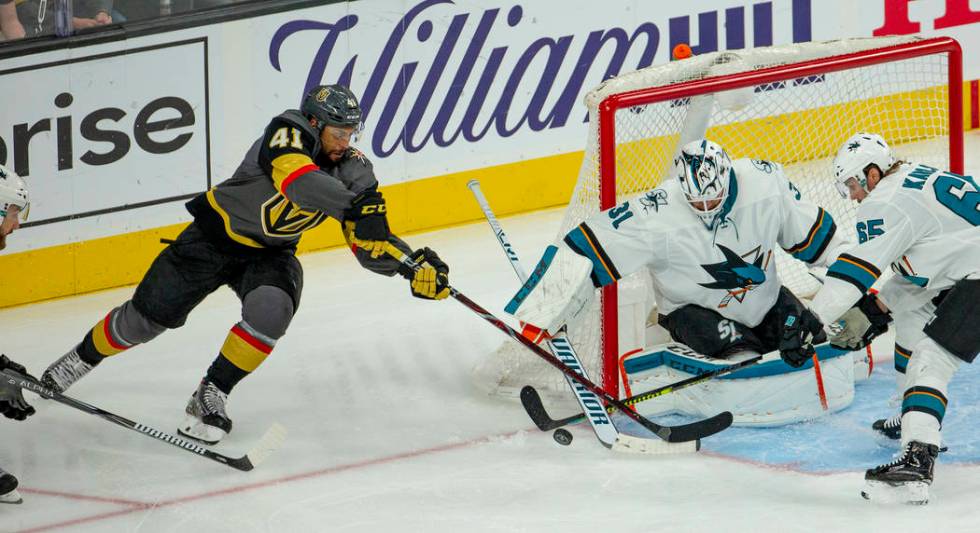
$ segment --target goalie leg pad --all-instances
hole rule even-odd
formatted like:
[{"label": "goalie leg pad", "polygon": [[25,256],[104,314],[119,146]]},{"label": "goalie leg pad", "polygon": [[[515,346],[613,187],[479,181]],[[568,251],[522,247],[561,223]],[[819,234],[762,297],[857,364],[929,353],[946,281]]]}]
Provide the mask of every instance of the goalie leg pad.
[{"label": "goalie leg pad", "polygon": [[590,278],[592,271],[592,262],[571,250],[567,245],[560,244],[547,247],[543,256],[522,287],[506,306],[505,310],[522,321],[529,323],[554,334],[563,326],[575,322],[594,296],[595,288]]}]

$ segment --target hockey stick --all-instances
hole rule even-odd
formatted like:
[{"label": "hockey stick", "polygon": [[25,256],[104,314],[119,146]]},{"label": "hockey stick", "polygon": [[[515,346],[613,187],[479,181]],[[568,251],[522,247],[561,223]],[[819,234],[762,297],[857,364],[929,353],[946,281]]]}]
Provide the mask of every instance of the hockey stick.
[{"label": "hockey stick", "polygon": [[[705,382],[722,375],[731,373],[746,367],[776,359],[772,358],[768,359],[760,355],[728,366],[711,371],[623,399],[622,403],[628,407],[666,394]],[[581,413],[557,420],[551,418],[544,407],[539,394],[532,386],[525,386],[521,391],[520,395],[522,403],[535,424],[543,431],[550,431],[571,424],[580,422],[586,417],[585,413]],[[606,408],[607,412],[612,413],[618,409],[611,405]]]},{"label": "hockey stick", "polygon": [[252,450],[246,455],[236,458],[223,455],[207,449],[195,443],[144,425],[70,397],[47,389],[33,378],[15,375],[0,371],[3,378],[9,384],[34,393],[40,396],[93,415],[115,424],[140,433],[211,460],[242,471],[249,471],[262,462],[281,445],[286,435],[286,429],[277,423],[270,427]]},{"label": "hockey stick", "polygon": [[[689,424],[678,426],[662,426],[651,421],[631,410],[617,399],[591,381],[579,375],[577,371],[547,351],[523,336],[494,315],[473,301],[453,287],[449,287],[450,295],[493,326],[523,345],[567,376],[603,400],[619,409],[662,439],[669,442],[686,442],[712,435],[729,427],[733,420],[732,414],[726,411],[713,417]],[[407,267],[417,271],[420,267],[405,254],[393,246],[388,245],[387,252]]]},{"label": "hockey stick", "polygon": [[[566,381],[573,392],[584,413],[589,413],[588,420],[599,441],[607,447],[612,448],[621,435],[604,410],[602,405],[592,393],[576,385],[572,379],[565,375]],[[515,251],[509,242],[480,187],[479,180],[470,180],[467,185],[476,199],[510,263],[522,284],[526,282],[527,275]],[[587,374],[571,344],[565,336],[556,336],[546,341],[552,354],[565,357],[580,373],[584,377],[588,378]],[[529,411],[529,416],[533,416]]]},{"label": "hockey stick", "polygon": [[[761,355],[724,367],[697,375],[686,379],[626,398],[621,401],[626,405],[630,406],[692,386],[700,384],[719,376],[732,373],[741,369],[759,364],[781,360],[777,352],[765,355]],[[560,419],[552,419],[544,407],[538,391],[530,386],[525,386],[520,393],[522,403],[536,425],[543,431],[550,431],[568,425],[580,422],[585,418],[585,414],[581,413]],[[821,398],[821,407],[827,411],[826,400]],[[606,409],[609,413],[615,412],[616,408],[609,405]]]}]

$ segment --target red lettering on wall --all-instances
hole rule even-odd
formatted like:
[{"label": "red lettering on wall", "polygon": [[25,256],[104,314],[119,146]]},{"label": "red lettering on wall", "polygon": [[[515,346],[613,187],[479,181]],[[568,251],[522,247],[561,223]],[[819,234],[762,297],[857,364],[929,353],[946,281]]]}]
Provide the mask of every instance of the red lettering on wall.
[{"label": "red lettering on wall", "polygon": [[939,29],[976,23],[980,22],[980,11],[974,11],[970,9],[969,0],[946,0],[946,10],[943,16],[935,20],[934,25],[935,29]]},{"label": "red lettering on wall", "polygon": [[[872,36],[895,35],[902,35],[916,33],[920,31],[920,23],[909,21],[909,15],[908,4],[910,0],[884,0],[884,22],[882,26],[873,30]],[[947,15],[949,12],[949,6],[947,6]],[[969,0],[963,0],[964,3]]]}]

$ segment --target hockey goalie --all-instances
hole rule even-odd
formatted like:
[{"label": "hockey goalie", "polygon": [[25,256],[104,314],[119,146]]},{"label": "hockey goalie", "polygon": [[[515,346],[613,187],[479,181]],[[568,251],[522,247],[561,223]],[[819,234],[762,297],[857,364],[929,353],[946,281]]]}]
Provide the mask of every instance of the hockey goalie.
[{"label": "hockey goalie", "polygon": [[[741,425],[778,425],[811,418],[848,406],[853,399],[854,361],[851,352],[829,346],[822,325],[804,303],[779,281],[774,256],[780,249],[812,267],[826,266],[851,244],[828,211],[806,200],[784,174],[780,164],[756,159],[731,160],[724,148],[706,138],[683,144],[674,162],[672,174],[661,186],[592,216],[567,233],[558,244],[547,248],[534,273],[508,304],[506,311],[551,333],[574,327],[598,289],[645,268],[657,300],[656,322],[667,331],[673,342],[644,350],[624,364],[634,394],[753,357],[767,355],[762,362],[728,376],[636,405],[641,414],[674,412],[704,417],[728,409]],[[820,375],[815,376],[814,361],[818,358]]]}]

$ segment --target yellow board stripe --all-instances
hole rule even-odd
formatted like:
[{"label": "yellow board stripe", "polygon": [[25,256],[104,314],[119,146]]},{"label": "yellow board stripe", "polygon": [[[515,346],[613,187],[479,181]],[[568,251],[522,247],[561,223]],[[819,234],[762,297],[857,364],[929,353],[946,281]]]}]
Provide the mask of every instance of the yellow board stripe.
[{"label": "yellow board stripe", "polygon": [[[479,179],[484,192],[494,200],[494,208],[498,217],[568,204],[582,160],[582,151],[563,154],[391,185],[382,188],[388,208],[388,219],[393,232],[403,237],[412,233],[483,220],[483,215],[466,185],[471,179]],[[134,284],[140,280],[155,257],[162,251],[161,238],[173,239],[187,226],[186,222],[163,227],[16,253],[0,253],[0,308]],[[346,245],[338,223],[331,218],[319,226],[304,233],[298,248],[301,253]],[[9,236],[8,243],[30,237],[28,228]],[[172,210],[183,211],[180,203],[173,203]]]}]

